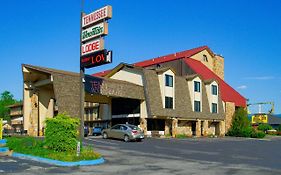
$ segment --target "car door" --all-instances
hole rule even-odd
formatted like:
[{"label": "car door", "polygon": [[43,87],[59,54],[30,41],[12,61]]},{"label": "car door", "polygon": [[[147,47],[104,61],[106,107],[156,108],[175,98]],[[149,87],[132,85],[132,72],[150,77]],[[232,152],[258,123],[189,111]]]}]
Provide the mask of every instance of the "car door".
[{"label": "car door", "polygon": [[111,128],[109,133],[108,134],[109,137],[114,138],[118,138],[118,134],[120,131],[120,125],[116,125]]},{"label": "car door", "polygon": [[118,131],[117,136],[119,139],[123,139],[125,134],[126,134],[127,128],[126,126],[122,125],[120,127],[119,133]]}]

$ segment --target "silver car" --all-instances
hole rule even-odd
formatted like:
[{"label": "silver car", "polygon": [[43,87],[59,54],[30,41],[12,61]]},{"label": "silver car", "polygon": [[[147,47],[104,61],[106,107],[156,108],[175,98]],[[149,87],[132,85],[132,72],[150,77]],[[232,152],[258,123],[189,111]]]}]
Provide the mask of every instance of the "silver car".
[{"label": "silver car", "polygon": [[118,124],[110,128],[106,129],[105,128],[102,132],[102,135],[104,139],[111,138],[122,139],[126,142],[128,142],[132,140],[138,141],[142,141],[143,138],[144,140],[144,134],[142,130],[138,127],[134,125],[126,124]]}]

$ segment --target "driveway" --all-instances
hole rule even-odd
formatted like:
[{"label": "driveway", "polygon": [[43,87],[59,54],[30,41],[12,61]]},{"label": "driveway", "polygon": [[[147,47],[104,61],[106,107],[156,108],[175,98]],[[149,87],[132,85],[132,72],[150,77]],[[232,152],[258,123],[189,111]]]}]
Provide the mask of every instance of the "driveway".
[{"label": "driveway", "polygon": [[[86,137],[84,143],[86,145],[93,146],[95,150],[103,154],[106,160],[105,164],[94,166],[66,168],[52,166],[19,159],[11,159],[17,162],[10,162],[3,169],[2,162],[10,158],[0,158],[0,172],[6,173],[37,174],[39,170],[41,174],[48,174],[52,173],[63,174],[100,174],[111,175],[135,174],[133,175],[150,174],[168,175],[175,174],[196,174],[200,175],[205,174],[212,174],[216,175],[221,174],[256,174],[276,174],[281,174],[281,165],[280,160],[281,154],[279,150],[281,146],[281,139],[278,137],[262,140],[238,138],[214,138],[180,139],[156,139],[150,138],[146,139],[142,142],[133,142],[127,143],[117,140],[106,140],[96,137]],[[25,165],[19,170],[9,170],[8,165]]]}]

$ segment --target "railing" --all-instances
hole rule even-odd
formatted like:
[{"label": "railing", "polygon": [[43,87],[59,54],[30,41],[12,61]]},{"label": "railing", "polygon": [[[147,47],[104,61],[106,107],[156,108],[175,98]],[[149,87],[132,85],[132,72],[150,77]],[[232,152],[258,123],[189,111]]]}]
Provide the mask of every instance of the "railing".
[{"label": "railing", "polygon": [[18,135],[27,135],[27,131],[26,130],[18,129],[4,129],[3,132],[3,136],[7,136]]}]

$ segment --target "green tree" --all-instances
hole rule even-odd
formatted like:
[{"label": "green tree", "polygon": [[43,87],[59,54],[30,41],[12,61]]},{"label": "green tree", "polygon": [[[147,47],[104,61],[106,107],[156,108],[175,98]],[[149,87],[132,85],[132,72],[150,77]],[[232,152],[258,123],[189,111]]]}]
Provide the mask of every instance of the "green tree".
[{"label": "green tree", "polygon": [[0,117],[4,119],[5,120],[10,120],[9,110],[10,109],[6,106],[14,104],[18,101],[16,100],[15,100],[12,94],[8,91],[4,91],[4,92],[0,94]]},{"label": "green tree", "polygon": [[233,119],[231,127],[228,133],[228,135],[232,136],[247,137],[251,137],[251,135],[253,131],[252,127],[250,125],[250,121],[248,119],[247,115],[247,111],[243,108],[239,108],[235,111],[235,115]]}]

